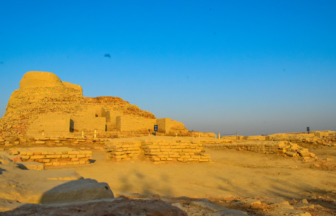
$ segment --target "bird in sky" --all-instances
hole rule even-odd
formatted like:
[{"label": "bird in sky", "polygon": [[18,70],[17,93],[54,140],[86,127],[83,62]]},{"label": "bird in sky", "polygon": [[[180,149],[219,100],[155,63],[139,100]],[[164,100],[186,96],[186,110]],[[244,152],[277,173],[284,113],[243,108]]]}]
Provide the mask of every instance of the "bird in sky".
[{"label": "bird in sky", "polygon": [[104,55],[104,57],[112,58],[111,57],[111,55],[107,53],[107,54]]}]

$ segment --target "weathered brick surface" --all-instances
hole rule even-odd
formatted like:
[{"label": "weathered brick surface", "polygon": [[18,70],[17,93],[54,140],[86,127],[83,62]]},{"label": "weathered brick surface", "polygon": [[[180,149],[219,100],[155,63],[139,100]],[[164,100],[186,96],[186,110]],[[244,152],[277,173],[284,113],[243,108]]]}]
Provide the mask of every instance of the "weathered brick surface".
[{"label": "weathered brick surface", "polygon": [[[0,119],[0,136],[5,137],[15,137],[24,135],[35,136],[44,133],[48,134],[53,137],[47,138],[41,138],[34,143],[38,145],[52,143],[56,145],[62,145],[62,140],[56,136],[63,136],[80,135],[83,130],[88,135],[92,136],[97,128],[97,137],[123,137],[148,136],[148,129],[153,130],[153,125],[159,125],[159,132],[163,135],[171,135],[175,136],[175,134],[191,136],[196,134],[191,133],[182,123],[168,118],[158,119],[150,112],[142,110],[138,107],[118,97],[95,97],[97,98],[84,97],[82,89],[79,85],[68,83],[60,80],[55,74],[47,72],[32,71],[25,74],[20,83],[20,89],[13,92],[9,100],[4,117]],[[198,135],[204,137],[214,137],[214,133],[205,133],[197,132]],[[8,143],[0,138],[0,142],[4,142],[7,145],[17,145],[21,142],[16,140],[12,143]],[[74,143],[86,142],[86,139],[75,140]]]},{"label": "weathered brick surface", "polygon": [[141,153],[147,158],[154,162],[164,161],[165,162],[169,161],[192,162],[211,162],[210,154],[204,154],[204,147],[199,143],[195,143],[188,141],[183,141],[169,142],[162,140],[144,140],[146,141],[124,142],[113,142],[106,145],[107,157],[116,161],[128,160],[133,159],[137,159]]},{"label": "weathered brick surface", "polygon": [[272,154],[276,154],[280,153],[291,157],[301,156],[303,159],[307,160],[311,158],[316,158],[314,154],[309,152],[307,148],[304,148],[295,143],[294,143],[287,141],[246,141],[248,142],[232,143],[220,143],[212,144],[214,143],[209,144],[209,143],[203,145],[208,148],[213,148],[217,149],[224,148],[242,150],[252,151],[253,152],[265,154],[265,153]]},{"label": "weathered brick surface", "polygon": [[[46,165],[44,166],[49,166],[54,165],[52,166],[65,165],[87,164],[89,164],[90,163],[89,159],[92,159],[92,151],[82,151],[84,152],[76,151],[68,151],[72,153],[70,156],[67,152],[30,152],[22,151],[18,153],[23,162],[27,161],[44,163]],[[72,163],[75,161],[79,162],[81,163]],[[79,154],[81,153],[88,153],[86,154]],[[54,154],[56,153],[62,153],[60,154]]]}]

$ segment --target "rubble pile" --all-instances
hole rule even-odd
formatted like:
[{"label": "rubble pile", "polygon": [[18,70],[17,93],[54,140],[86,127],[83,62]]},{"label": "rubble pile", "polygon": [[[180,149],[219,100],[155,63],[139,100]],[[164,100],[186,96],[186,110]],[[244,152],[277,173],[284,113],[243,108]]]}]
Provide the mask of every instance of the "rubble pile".
[{"label": "rubble pile", "polygon": [[310,153],[308,149],[302,147],[297,144],[289,142],[288,143],[280,148],[279,147],[279,152],[285,153],[287,155],[293,157],[299,156],[306,160],[313,158],[317,158],[314,153]]}]

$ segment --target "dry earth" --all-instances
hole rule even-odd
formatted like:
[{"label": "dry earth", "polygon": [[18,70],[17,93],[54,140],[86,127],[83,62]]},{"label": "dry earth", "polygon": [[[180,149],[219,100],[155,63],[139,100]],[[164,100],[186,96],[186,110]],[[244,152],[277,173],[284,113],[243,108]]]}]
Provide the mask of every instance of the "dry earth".
[{"label": "dry earth", "polygon": [[[329,161],[323,160],[305,163],[299,158],[287,157],[283,155],[254,153],[247,151],[238,151],[234,149],[206,149],[215,163],[188,163],[174,162],[156,165],[146,160],[116,162],[106,158],[106,151],[93,150],[92,164],[71,166],[47,166],[45,171],[25,171],[31,174],[61,172],[68,170],[74,171],[86,179],[94,179],[100,182],[107,182],[115,196],[125,196],[133,199],[121,201],[121,208],[127,210],[126,205],[137,206],[131,215],[144,215],[142,214],[132,214],[138,211],[143,211],[141,200],[148,200],[149,207],[152,201],[159,199],[172,204],[167,206],[167,212],[161,215],[179,215],[171,206],[175,206],[187,213],[188,216],[230,215],[251,215],[263,215],[271,216],[275,215],[326,216],[336,215],[336,174],[335,170],[336,148],[318,145],[300,144],[321,159],[329,158]],[[76,205],[69,203],[68,207],[60,208],[56,205],[49,206],[43,205],[23,205],[3,215],[40,215],[48,212],[52,215],[72,215],[72,211],[78,211],[78,215],[119,215],[112,212],[117,212],[119,204],[114,206],[115,200],[104,203],[95,202],[91,204],[80,203]],[[147,209],[145,215],[154,212],[159,208]],[[95,213],[91,211],[98,208],[104,210]],[[104,211],[111,209],[111,214],[105,214]],[[72,182],[64,181],[65,185]]]},{"label": "dry earth", "polygon": [[[107,159],[104,151],[94,151],[93,157],[96,161],[91,165],[59,167],[47,168],[50,169],[70,169],[76,171],[85,178],[93,178],[100,182],[107,182],[113,190],[115,194],[121,193],[160,194],[161,196],[216,197],[249,197],[262,196],[281,197],[291,199],[293,198],[298,199],[321,194],[335,195],[336,188],[336,174],[334,170],[323,169],[323,166],[332,167],[334,162],[326,162],[318,168],[312,168],[313,163],[303,163],[299,160],[287,157],[270,154],[270,155],[241,151],[231,150],[213,150],[207,149],[207,153],[211,154],[214,163],[175,163],[155,165],[150,162],[144,161],[136,161],[114,162]],[[326,147],[321,147],[318,149],[309,149],[316,153],[319,158],[330,158],[336,161],[336,155],[331,152],[336,152],[336,148]]]}]

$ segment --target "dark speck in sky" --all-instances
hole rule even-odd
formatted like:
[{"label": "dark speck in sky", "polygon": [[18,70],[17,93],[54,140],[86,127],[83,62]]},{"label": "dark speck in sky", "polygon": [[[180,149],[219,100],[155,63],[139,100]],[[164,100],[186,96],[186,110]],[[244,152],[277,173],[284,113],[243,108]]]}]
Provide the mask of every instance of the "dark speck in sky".
[{"label": "dark speck in sky", "polygon": [[111,55],[109,54],[105,54],[104,57],[112,58],[111,57]]}]

